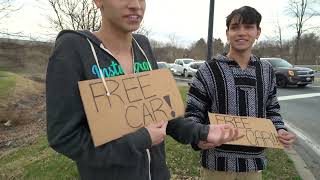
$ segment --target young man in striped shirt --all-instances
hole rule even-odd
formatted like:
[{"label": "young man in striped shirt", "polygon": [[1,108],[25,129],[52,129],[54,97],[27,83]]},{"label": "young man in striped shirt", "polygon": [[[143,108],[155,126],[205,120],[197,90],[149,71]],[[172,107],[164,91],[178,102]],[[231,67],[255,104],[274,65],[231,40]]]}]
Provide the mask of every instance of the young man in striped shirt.
[{"label": "young man in striped shirt", "polygon": [[[201,66],[192,82],[189,92],[186,111],[186,117],[203,124],[209,124],[207,112],[244,116],[249,116],[270,119],[273,123],[278,132],[280,142],[282,142],[285,147],[289,147],[295,140],[295,136],[286,130],[280,114],[279,115],[280,107],[276,95],[276,85],[274,72],[270,64],[264,61],[260,61],[257,57],[251,54],[253,44],[259,36],[261,32],[260,24],[261,18],[261,14],[251,7],[245,6],[233,11],[227,18],[226,23],[227,27],[226,34],[228,40],[230,44],[230,51],[225,55],[220,55]],[[201,173],[202,178],[206,180],[211,179],[262,179],[261,171],[266,168],[266,160],[264,148],[233,145],[223,145],[214,147],[207,143],[208,142],[201,142],[192,146],[196,149],[202,149],[201,154],[201,162],[202,166]]]}]

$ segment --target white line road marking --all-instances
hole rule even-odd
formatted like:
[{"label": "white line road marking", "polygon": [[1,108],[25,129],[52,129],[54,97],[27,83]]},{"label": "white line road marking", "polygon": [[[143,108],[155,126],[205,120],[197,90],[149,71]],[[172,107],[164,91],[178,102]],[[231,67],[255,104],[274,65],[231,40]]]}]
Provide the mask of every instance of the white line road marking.
[{"label": "white line road marking", "polygon": [[279,102],[280,101],[291,100],[296,99],[300,99],[307,98],[316,97],[320,96],[320,93],[310,93],[306,94],[292,95],[286,96],[282,96],[278,97]]},{"label": "white line road marking", "polygon": [[296,136],[297,136],[307,144],[319,157],[320,155],[320,145],[316,144],[314,140],[313,140],[309,137],[301,130],[292,124],[290,123],[286,120],[284,122],[286,126],[289,129],[294,132]]},{"label": "white line road marking", "polygon": [[[308,145],[319,157],[320,155],[320,145],[315,143],[317,142],[313,140],[305,134],[308,134],[306,133],[292,124],[285,120],[285,125],[292,131]],[[281,101],[291,100],[296,99],[300,99],[307,98],[316,97],[320,96],[320,93],[311,93],[307,94],[302,94],[296,95],[282,96],[278,97],[278,100]]]}]

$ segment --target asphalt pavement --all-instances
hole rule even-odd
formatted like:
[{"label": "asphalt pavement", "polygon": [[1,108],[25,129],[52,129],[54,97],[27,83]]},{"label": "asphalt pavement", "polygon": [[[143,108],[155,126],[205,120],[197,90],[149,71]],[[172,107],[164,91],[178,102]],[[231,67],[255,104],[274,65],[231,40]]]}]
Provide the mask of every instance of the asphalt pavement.
[{"label": "asphalt pavement", "polygon": [[304,88],[298,88],[294,86],[289,87],[285,88],[278,88],[278,94],[279,102],[281,106],[281,113],[288,127],[297,135],[298,139],[294,146],[294,149],[305,163],[316,179],[320,179],[320,133],[319,129],[320,123],[320,84],[313,84],[315,85],[310,85]]}]

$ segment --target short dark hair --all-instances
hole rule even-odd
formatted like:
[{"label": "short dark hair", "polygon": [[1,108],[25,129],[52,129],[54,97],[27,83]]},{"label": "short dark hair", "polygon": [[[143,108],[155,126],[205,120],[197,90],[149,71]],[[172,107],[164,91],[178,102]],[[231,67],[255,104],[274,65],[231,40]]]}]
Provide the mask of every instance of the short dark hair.
[{"label": "short dark hair", "polygon": [[260,24],[262,17],[261,15],[256,9],[249,6],[244,6],[242,7],[234,10],[227,16],[226,23],[227,28],[229,31],[229,27],[232,20],[235,19],[240,24],[256,24],[257,28],[260,28]]}]

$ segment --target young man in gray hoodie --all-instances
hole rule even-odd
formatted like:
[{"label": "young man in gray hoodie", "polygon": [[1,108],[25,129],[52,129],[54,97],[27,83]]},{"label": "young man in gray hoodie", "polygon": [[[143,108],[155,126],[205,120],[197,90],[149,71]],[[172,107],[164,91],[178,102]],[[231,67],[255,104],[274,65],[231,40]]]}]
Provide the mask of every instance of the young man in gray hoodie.
[{"label": "young man in gray hoodie", "polygon": [[[141,35],[131,34],[138,29],[145,12],[145,0],[95,0],[96,5],[100,9],[102,17],[102,24],[100,30],[96,32],[82,31],[61,31],[57,38],[53,52],[49,60],[46,83],[47,99],[47,130],[49,143],[52,148],[70,158],[76,162],[81,179],[95,180],[100,179],[121,179],[125,180],[129,179],[144,180],[150,179],[159,180],[165,180],[171,178],[165,160],[164,140],[166,132],[182,143],[197,143],[201,140],[208,141],[210,145],[218,145],[238,137],[237,132],[232,128],[226,131],[226,136],[223,135],[227,126],[213,126],[197,124],[187,119],[179,119],[170,121],[167,129],[167,122],[159,122],[148,126],[98,147],[94,147],[78,88],[78,81],[136,73],[157,69],[157,65],[147,38]],[[103,74],[102,76],[95,60],[95,54]]]}]

